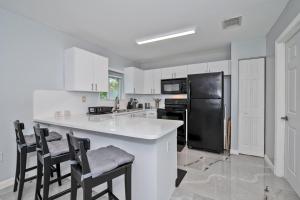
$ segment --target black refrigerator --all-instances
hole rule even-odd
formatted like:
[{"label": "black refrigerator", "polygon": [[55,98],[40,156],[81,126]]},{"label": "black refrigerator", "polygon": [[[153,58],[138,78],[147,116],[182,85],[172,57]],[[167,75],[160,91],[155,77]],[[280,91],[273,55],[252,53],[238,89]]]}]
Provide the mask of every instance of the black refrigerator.
[{"label": "black refrigerator", "polygon": [[189,148],[198,149],[218,153],[222,153],[224,149],[224,72],[218,73],[212,73],[202,74],[188,75],[188,134],[188,139],[187,143]]}]

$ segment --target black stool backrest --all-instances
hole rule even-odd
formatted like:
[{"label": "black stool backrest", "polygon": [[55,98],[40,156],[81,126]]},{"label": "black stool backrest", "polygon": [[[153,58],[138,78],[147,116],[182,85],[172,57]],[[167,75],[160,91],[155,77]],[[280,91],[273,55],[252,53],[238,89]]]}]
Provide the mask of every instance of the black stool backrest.
[{"label": "black stool backrest", "polygon": [[37,149],[37,151],[42,151],[43,156],[44,155],[49,154],[48,143],[47,145],[46,137],[49,136],[49,130],[46,128],[41,128],[38,126],[34,126],[34,131],[36,139]]},{"label": "black stool backrest", "polygon": [[16,136],[16,140],[17,144],[24,145],[22,144],[26,144],[24,136],[23,131],[25,128],[24,123],[22,123],[18,120],[17,120],[15,121],[14,122],[14,127]]},{"label": "black stool backrest", "polygon": [[81,166],[83,175],[84,174],[87,174],[91,172],[86,152],[90,149],[90,140],[87,138],[79,138],[74,136],[72,132],[67,134],[67,139],[68,141],[71,158],[71,160],[75,161]]}]

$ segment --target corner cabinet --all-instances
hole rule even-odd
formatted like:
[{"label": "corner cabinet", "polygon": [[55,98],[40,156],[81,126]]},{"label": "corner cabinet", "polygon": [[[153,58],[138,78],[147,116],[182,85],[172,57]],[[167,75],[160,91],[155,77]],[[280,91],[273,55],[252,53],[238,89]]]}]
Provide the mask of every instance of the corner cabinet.
[{"label": "corner cabinet", "polygon": [[65,69],[64,73],[65,79],[65,89],[69,91],[75,91],[98,92],[108,92],[108,58],[101,56],[79,48],[74,47],[69,49],[65,50]]},{"label": "corner cabinet", "polygon": [[154,69],[152,70],[145,70],[144,73],[144,94],[160,94],[161,88],[161,69]]},{"label": "corner cabinet", "polygon": [[144,92],[144,71],[138,68],[134,67],[128,67],[124,69],[124,89],[126,94],[143,94]]}]

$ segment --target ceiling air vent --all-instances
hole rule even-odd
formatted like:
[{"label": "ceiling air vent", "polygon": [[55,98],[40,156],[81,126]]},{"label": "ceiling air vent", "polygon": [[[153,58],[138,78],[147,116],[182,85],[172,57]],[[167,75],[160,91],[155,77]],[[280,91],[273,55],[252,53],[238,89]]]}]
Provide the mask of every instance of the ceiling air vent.
[{"label": "ceiling air vent", "polygon": [[233,18],[223,21],[223,29],[227,29],[232,27],[241,26],[242,22],[242,16],[237,17]]}]

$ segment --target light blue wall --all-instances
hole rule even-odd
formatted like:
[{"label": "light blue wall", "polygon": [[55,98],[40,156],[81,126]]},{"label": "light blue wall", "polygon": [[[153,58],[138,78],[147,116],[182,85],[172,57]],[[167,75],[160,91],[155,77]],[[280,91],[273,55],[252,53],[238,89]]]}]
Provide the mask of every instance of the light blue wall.
[{"label": "light blue wall", "polygon": [[109,57],[110,65],[115,68],[121,68],[125,66],[130,66],[132,62],[117,55],[103,48],[75,38],[61,32],[56,31],[46,26],[39,24],[20,16],[15,15],[0,8],[0,90],[1,94],[0,103],[0,137],[0,152],[3,152],[3,160],[0,164],[0,181],[12,177],[14,173],[15,167],[16,152],[15,137],[12,125],[13,120],[19,119],[25,122],[26,127],[31,129],[31,124],[33,112],[32,99],[33,91],[37,89],[63,89],[63,52],[65,48],[77,46],[105,56]]},{"label": "light blue wall", "polygon": [[232,129],[232,140],[231,149],[238,151],[239,148],[238,143],[238,134],[239,136],[238,127],[238,104],[239,106],[238,97],[239,96],[238,89],[238,80],[239,82],[238,70],[239,60],[242,59],[253,58],[258,57],[262,57],[266,56],[266,39],[264,38],[253,38],[253,39],[245,41],[236,41],[232,42],[231,47],[231,73],[232,71],[231,80],[231,107]]},{"label": "light blue wall", "polygon": [[289,24],[300,12],[300,0],[290,0],[286,7],[279,18],[270,31],[267,35],[266,40],[267,38],[267,59],[266,72],[267,76],[266,79],[266,153],[272,162],[274,162],[274,155],[275,133],[275,117],[274,119],[275,111],[275,42],[276,40]]}]

